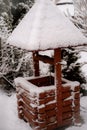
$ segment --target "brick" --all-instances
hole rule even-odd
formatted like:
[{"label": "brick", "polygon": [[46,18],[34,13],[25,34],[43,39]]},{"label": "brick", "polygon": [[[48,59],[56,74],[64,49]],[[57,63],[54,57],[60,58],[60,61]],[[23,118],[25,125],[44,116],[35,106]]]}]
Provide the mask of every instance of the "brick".
[{"label": "brick", "polygon": [[45,99],[40,99],[42,100],[38,100],[38,105],[46,104],[45,103]]},{"label": "brick", "polygon": [[57,114],[56,109],[52,109],[54,110],[47,111],[46,114],[48,118],[54,116],[58,115]]},{"label": "brick", "polygon": [[72,119],[65,119],[67,120],[63,120],[62,125],[63,126],[67,126],[72,125],[73,121]]},{"label": "brick", "polygon": [[40,106],[38,109],[38,113],[41,114],[41,113],[45,113],[45,107],[41,107],[41,109]]},{"label": "brick", "polygon": [[80,91],[80,86],[76,86],[74,90],[74,92]]},{"label": "brick", "polygon": [[65,92],[67,93],[62,93],[62,99],[65,99],[71,96],[71,92]]},{"label": "brick", "polygon": [[71,90],[71,87],[69,86],[65,87],[62,87],[62,91],[63,93],[68,92],[72,91]]},{"label": "brick", "polygon": [[55,100],[55,96],[50,96],[45,98],[45,103],[47,103],[51,101]]},{"label": "brick", "polygon": [[66,112],[68,113],[63,113],[62,117],[63,115],[62,119],[63,117],[63,120],[71,118],[73,115],[73,113],[71,112]]},{"label": "brick", "polygon": [[38,124],[41,129],[46,127],[46,122],[38,122]]},{"label": "brick", "polygon": [[23,108],[29,110],[27,111],[32,111],[33,113],[37,113],[37,107],[36,106],[34,107],[30,106],[29,104],[23,103]]},{"label": "brick", "polygon": [[42,114],[38,114],[38,120],[45,120],[46,118],[46,113]]},{"label": "brick", "polygon": [[48,123],[46,124],[55,123],[57,120],[56,116],[52,116],[54,117],[47,118],[46,122]]},{"label": "brick", "polygon": [[75,99],[79,99],[80,97],[80,93],[75,93],[74,97]]},{"label": "brick", "polygon": [[51,90],[45,92],[46,94],[46,96],[54,96],[55,94],[55,89]]},{"label": "brick", "polygon": [[51,110],[55,108],[56,108],[56,103],[51,103],[53,104],[47,104],[45,110],[48,111],[46,110]]},{"label": "brick", "polygon": [[71,112],[72,111],[72,107],[70,106],[66,106],[68,107],[63,107],[62,110],[62,112]]},{"label": "brick", "polygon": [[29,111],[25,109],[23,109],[24,115],[27,115],[27,117],[33,119],[31,120],[36,120],[37,118],[37,114],[32,113]]},{"label": "brick", "polygon": [[76,105],[78,106],[73,107],[73,112],[78,112],[80,109],[80,105]]},{"label": "brick", "polygon": [[74,102],[75,105],[80,105],[80,97],[79,99],[75,99]]},{"label": "brick", "polygon": [[67,100],[63,101],[63,107],[70,106],[72,105],[73,100],[71,99],[69,100]]},{"label": "brick", "polygon": [[53,123],[51,123],[47,126],[47,130],[55,130],[53,129],[57,128],[57,122]]},{"label": "brick", "polygon": [[46,95],[44,91],[42,94],[41,92],[38,96],[39,99],[44,99]]}]

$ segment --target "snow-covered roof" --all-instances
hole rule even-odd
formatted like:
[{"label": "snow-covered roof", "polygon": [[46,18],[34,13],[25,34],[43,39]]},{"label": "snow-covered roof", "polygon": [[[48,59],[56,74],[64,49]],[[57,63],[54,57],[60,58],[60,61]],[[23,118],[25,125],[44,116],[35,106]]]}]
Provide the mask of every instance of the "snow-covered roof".
[{"label": "snow-covered roof", "polygon": [[64,14],[68,16],[68,12],[71,16],[74,16],[74,8],[73,4],[66,4],[64,5],[57,5],[58,9],[62,11]]},{"label": "snow-covered roof", "polygon": [[8,43],[12,45],[16,46],[20,48],[29,50],[30,51],[39,50],[43,50],[59,48],[64,47],[72,46],[76,46],[80,45],[87,44],[87,37],[86,39],[83,35],[74,25],[65,15],[61,13],[53,2],[49,0],[37,0],[37,1],[31,9],[22,20],[16,28],[12,33],[10,37],[8,38],[7,43]]},{"label": "snow-covered roof", "polygon": [[56,0],[56,2],[60,3],[71,2],[73,1],[71,0]]}]

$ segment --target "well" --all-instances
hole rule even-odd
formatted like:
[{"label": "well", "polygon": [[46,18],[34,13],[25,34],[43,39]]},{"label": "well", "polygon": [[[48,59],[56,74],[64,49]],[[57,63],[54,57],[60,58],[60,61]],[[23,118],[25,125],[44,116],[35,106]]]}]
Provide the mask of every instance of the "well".
[{"label": "well", "polygon": [[[61,65],[62,64],[61,59],[61,49],[64,48],[74,46],[78,46],[87,44],[87,38],[85,38],[81,32],[76,28],[72,22],[60,12],[57,7],[53,4],[51,0],[36,0],[36,2],[29,12],[26,15],[19,24],[8,39],[7,42],[8,43],[12,45],[32,52],[33,54],[34,76],[35,77],[26,79],[22,78],[19,78],[15,79],[15,82],[17,90],[17,91],[18,113],[19,117],[29,122],[31,126],[34,130],[53,130],[56,128],[72,124],[77,124],[79,123],[80,111],[80,84],[77,82],[72,82],[62,78]],[[54,67],[55,73],[54,71],[54,76],[43,76],[45,77],[40,76],[39,69],[39,61],[43,61],[44,63],[48,63],[53,65]],[[45,51],[47,50],[53,50],[54,52],[54,58],[45,55],[41,55],[40,51]]]},{"label": "well", "polygon": [[52,84],[54,84],[54,77],[52,76],[47,76],[45,77],[40,77],[27,79],[27,80],[23,78],[19,78],[15,79],[15,81],[17,88],[17,94],[18,112],[19,118],[20,118],[28,122],[34,130],[53,130],[56,128],[63,126],[65,126],[79,123],[80,109],[79,111],[80,105],[80,94],[79,96],[80,87],[78,82],[73,82],[63,79],[62,80],[62,102],[61,100],[62,106],[61,112],[62,114],[62,124],[59,124],[58,119],[57,121],[58,116],[58,112],[57,103],[58,105],[56,98],[57,98],[56,91],[56,87]]},{"label": "well", "polygon": [[[39,53],[35,52],[33,54],[34,65],[35,71],[35,77],[26,79],[22,78],[19,78],[15,79],[16,86],[17,90],[18,110],[18,112],[19,118],[23,119],[30,123],[31,127],[36,130],[53,130],[56,128],[72,124],[76,124],[79,123],[80,109],[80,84],[77,82],[72,82],[68,80],[64,79],[61,78],[61,66],[60,62],[61,58],[61,51],[60,49],[56,49],[55,51],[54,49],[54,59],[46,56],[39,55]],[[49,76],[39,76],[39,60],[41,60],[46,63],[50,63],[54,65],[55,70],[55,74],[53,74]]]}]

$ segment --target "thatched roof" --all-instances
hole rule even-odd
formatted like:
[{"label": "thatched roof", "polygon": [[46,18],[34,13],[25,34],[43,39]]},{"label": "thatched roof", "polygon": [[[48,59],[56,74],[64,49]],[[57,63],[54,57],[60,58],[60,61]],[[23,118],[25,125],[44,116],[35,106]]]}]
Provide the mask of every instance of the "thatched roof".
[{"label": "thatched roof", "polygon": [[11,44],[11,45],[19,47],[23,49],[26,49],[30,51],[39,50],[43,50],[59,48],[64,47],[75,46],[87,44],[87,37],[86,39],[83,35],[74,25],[65,15],[61,13],[51,0],[37,0],[37,1],[27,14],[25,16],[16,28],[12,33],[10,37],[8,38],[7,43]]}]

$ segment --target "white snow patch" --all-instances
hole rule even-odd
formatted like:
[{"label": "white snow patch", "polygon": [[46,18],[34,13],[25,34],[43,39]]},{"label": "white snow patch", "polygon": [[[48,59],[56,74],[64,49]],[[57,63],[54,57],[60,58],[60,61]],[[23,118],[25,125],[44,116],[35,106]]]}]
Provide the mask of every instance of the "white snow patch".
[{"label": "white snow patch", "polygon": [[0,90],[0,130],[32,130],[29,126],[29,124],[24,122],[24,121],[19,119],[17,113],[17,106],[16,95],[14,92],[13,95],[10,97],[8,97],[5,93]]}]

